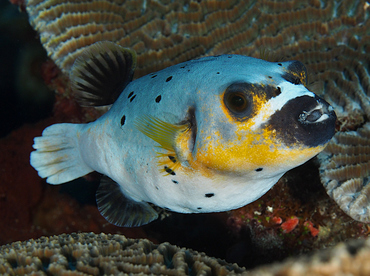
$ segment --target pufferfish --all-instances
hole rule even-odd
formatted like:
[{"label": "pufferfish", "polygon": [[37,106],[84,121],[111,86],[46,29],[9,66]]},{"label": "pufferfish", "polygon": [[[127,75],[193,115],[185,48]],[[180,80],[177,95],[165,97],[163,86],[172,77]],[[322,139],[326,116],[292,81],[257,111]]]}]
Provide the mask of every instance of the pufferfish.
[{"label": "pufferfish", "polygon": [[197,213],[226,211],[241,207],[259,198],[269,190],[285,172],[305,162],[320,152],[334,135],[336,116],[332,107],[324,100],[307,89],[307,70],[300,61],[272,62],[239,55],[222,55],[205,57],[175,65],[132,81],[136,60],[135,52],[110,42],[98,42],[88,47],[75,61],[70,73],[72,88],[80,104],[94,106],[113,104],[109,110],[96,121],[85,124],[57,124],[47,127],[40,137],[35,137],[30,163],[49,184],[62,184],[95,171],[104,175],[96,194],[97,204],[101,213],[110,223],[126,227],[144,225],[156,219],[158,214],[153,205],[181,213]]}]

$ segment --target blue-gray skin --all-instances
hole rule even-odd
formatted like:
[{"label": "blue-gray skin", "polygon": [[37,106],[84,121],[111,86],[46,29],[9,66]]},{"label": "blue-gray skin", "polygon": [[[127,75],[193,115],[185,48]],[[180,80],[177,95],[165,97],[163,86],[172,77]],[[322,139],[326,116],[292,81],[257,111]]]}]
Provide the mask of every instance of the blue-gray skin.
[{"label": "blue-gray skin", "polygon": [[97,193],[97,202],[100,211],[109,222],[123,226],[140,226],[157,218],[157,213],[148,203],[177,212],[190,213],[226,211],[243,206],[259,198],[271,188],[286,171],[301,164],[314,156],[322,150],[334,134],[336,116],[331,106],[306,88],[306,70],[300,62],[294,61],[275,63],[238,55],[223,55],[215,57],[207,57],[179,64],[130,82],[135,64],[135,53],[109,42],[100,42],[89,47],[76,62],[71,72],[73,88],[80,102],[85,105],[104,105],[114,103],[109,111],[96,121],[88,124],[56,124],[45,129],[42,136],[35,138],[34,150],[31,154],[31,165],[51,184],[61,184],[82,176],[95,170],[105,175]]}]

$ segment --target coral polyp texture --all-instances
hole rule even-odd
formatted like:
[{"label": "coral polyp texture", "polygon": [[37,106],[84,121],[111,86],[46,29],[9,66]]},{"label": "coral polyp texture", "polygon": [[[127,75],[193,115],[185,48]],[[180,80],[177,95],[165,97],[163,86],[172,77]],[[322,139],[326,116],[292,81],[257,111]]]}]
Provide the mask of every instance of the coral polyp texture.
[{"label": "coral polyp texture", "polygon": [[350,131],[343,133],[338,133],[328,145],[326,149],[320,156],[322,160],[321,171],[322,181],[330,196],[340,205],[341,209],[351,216],[353,219],[370,223],[370,182],[369,178],[370,174],[370,123],[367,123],[355,131]]},{"label": "coral polyp texture", "polygon": [[296,276],[311,275],[319,276],[330,275],[369,275],[370,271],[370,267],[367,265],[370,257],[370,239],[362,240],[352,240],[346,243],[341,243],[332,248],[320,251],[310,256],[303,256],[294,258],[290,258],[281,263],[277,263],[260,267],[242,274],[246,276],[261,275],[267,276],[280,275],[292,275]]},{"label": "coral polyp texture", "polygon": [[[206,55],[231,53],[257,56],[262,48],[273,52],[276,57],[297,58],[308,65],[317,64],[314,71],[343,70],[342,59],[348,60],[346,53],[357,60],[363,56],[368,46],[366,37],[361,37],[368,32],[367,11],[366,1],[290,1],[286,2],[264,1],[146,1],[142,0],[122,1],[92,1],[76,0],[72,1],[46,0],[27,0],[27,8],[32,26],[40,33],[41,41],[50,56],[62,70],[67,71],[84,48],[97,41],[106,40],[112,41],[136,51],[138,55],[137,76],[145,74],[191,59]],[[327,61],[333,64],[326,65]]]},{"label": "coral polyp texture", "polygon": [[38,239],[12,243],[0,247],[0,274],[5,275],[216,275],[220,276],[227,275],[297,275],[368,275],[370,271],[368,260],[370,256],[370,240],[353,240],[346,243],[341,243],[330,249],[322,250],[310,256],[308,255],[288,259],[283,262],[262,266],[249,271],[243,268],[189,249],[177,247],[168,243],[164,243],[157,245],[145,239],[128,239],[122,235],[83,233],[77,234],[73,233],[49,237],[42,237]]},{"label": "coral polyp texture", "polygon": [[57,236],[47,237],[4,245],[0,247],[0,273],[8,275],[123,275],[223,275],[241,274],[245,269],[218,259],[207,256],[203,253],[199,253],[190,249],[180,248],[167,243],[156,245],[146,239],[128,239],[122,235],[82,233],[80,234],[64,234]]},{"label": "coral polyp texture", "polygon": [[[168,1],[164,0],[152,1],[139,0],[125,1],[92,1],[28,0],[26,4],[31,24],[39,33],[43,45],[51,58],[64,73],[68,72],[76,58],[89,45],[98,41],[109,40],[136,51],[138,56],[136,77],[191,59],[203,56],[228,53],[259,57],[261,52],[268,53],[263,56],[270,60],[299,60],[307,66],[309,73],[309,89],[325,98],[335,108],[338,118],[338,133],[322,157],[321,172],[322,181],[328,192],[351,217],[364,222],[369,222],[368,206],[367,169],[364,154],[337,155],[336,149],[341,146],[343,137],[362,136],[363,126],[370,117],[370,74],[370,4],[366,1],[324,1],[240,1]],[[358,144],[352,146],[356,151],[366,148]],[[351,192],[356,200],[350,199]],[[334,175],[334,169],[338,169]]]}]

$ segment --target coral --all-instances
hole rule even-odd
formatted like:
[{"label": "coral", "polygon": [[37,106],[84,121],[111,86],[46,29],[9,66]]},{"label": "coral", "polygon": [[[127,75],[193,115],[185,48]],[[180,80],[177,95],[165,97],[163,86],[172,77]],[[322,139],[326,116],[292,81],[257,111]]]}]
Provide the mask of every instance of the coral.
[{"label": "coral", "polygon": [[240,274],[246,270],[234,264],[229,264],[222,260],[213,258],[189,249],[176,247],[168,243],[156,245],[146,239],[129,239],[121,235],[82,233],[80,234],[63,234],[58,236],[44,237],[34,240],[9,244],[0,247],[0,273],[23,275],[33,273],[40,275],[124,275],[130,274],[151,275],[231,275]]},{"label": "coral", "polygon": [[370,271],[368,260],[370,256],[370,239],[361,239],[339,244],[332,248],[319,251],[310,255],[289,258],[283,262],[266,265],[247,271],[246,269],[206,255],[190,249],[182,248],[166,243],[156,245],[145,239],[129,239],[122,235],[83,233],[78,234],[72,233],[49,237],[42,237],[38,239],[11,243],[0,247],[0,273],[10,275],[130,275],[138,274],[143,275],[240,275],[248,276],[259,275],[342,275],[368,275]]},{"label": "coral", "polygon": [[352,240],[346,243],[341,243],[332,248],[320,251],[308,256],[303,256],[294,258],[290,258],[283,262],[257,268],[244,274],[245,276],[262,275],[266,276],[281,275],[293,276],[310,275],[322,276],[327,275],[370,275],[370,266],[367,264],[370,257],[370,239],[365,240],[361,239],[359,240]]},{"label": "coral", "polygon": [[[299,218],[295,216],[293,216],[285,221],[285,222],[281,224],[281,229],[282,229],[284,233],[289,233],[293,230],[295,229],[299,222]],[[275,216],[274,218],[276,218]]]},{"label": "coral", "polygon": [[[331,69],[344,70],[341,60],[336,61],[332,59],[342,53],[355,57],[355,62],[367,54],[361,53],[367,49],[366,37],[360,37],[367,33],[367,10],[366,1],[360,1],[354,4],[350,1],[346,1],[339,5],[334,1],[312,2],[300,1],[279,2],[269,1],[240,1],[236,0],[227,2],[207,1],[196,2],[182,1],[171,2],[165,1],[103,1],[105,0],[62,2],[55,0],[28,0],[27,7],[31,24],[40,34],[42,43],[51,57],[61,69],[67,72],[83,48],[97,41],[105,40],[114,41],[124,46],[135,50],[138,54],[137,77],[199,56],[227,53],[235,53],[247,55],[257,55],[262,47],[274,52],[276,56],[300,59],[314,69],[326,70],[328,74],[319,79],[323,81],[330,79]],[[349,40],[351,45],[343,46]]]},{"label": "coral", "polygon": [[324,152],[320,155],[321,161],[321,165],[320,169],[322,182],[328,193],[339,205],[342,209],[354,219],[360,221],[370,223],[370,183],[369,179],[370,173],[370,123],[368,122],[356,131],[351,131],[339,133],[329,143]]}]

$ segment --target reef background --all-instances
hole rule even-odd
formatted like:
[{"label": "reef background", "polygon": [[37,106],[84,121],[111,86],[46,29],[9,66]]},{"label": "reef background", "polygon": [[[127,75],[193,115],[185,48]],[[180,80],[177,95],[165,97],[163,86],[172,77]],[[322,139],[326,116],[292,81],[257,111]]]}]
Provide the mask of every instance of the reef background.
[{"label": "reef background", "polygon": [[147,238],[154,242],[162,242],[167,241],[174,245],[183,246],[204,252],[208,255],[221,258],[249,268],[313,250],[330,246],[347,239],[368,236],[370,228],[365,224],[354,221],[344,214],[328,196],[320,182],[317,162],[313,160],[287,173],[272,190],[259,200],[240,209],[224,213],[197,215],[165,214],[163,219],[139,228],[122,228],[111,225],[99,214],[95,204],[95,191],[99,182],[99,174],[91,174],[86,177],[61,186],[48,185],[29,164],[29,155],[32,150],[33,138],[40,135],[43,129],[50,124],[69,121],[80,122],[96,116],[96,110],[83,110],[75,102],[63,97],[64,80],[55,64],[48,59],[36,33],[30,26],[25,12],[18,12],[21,7],[2,0],[0,4],[0,89],[2,97],[0,111],[1,117],[0,168],[0,244],[48,235],[77,232],[120,233],[132,238]]}]

